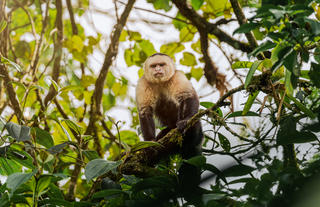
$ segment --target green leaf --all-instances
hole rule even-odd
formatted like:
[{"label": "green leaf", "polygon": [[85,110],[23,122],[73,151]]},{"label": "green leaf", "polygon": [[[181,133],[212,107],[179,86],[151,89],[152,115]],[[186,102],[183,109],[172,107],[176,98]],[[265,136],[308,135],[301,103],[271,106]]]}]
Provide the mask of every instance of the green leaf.
[{"label": "green leaf", "polygon": [[33,176],[37,173],[37,171],[36,169],[32,171],[34,172],[28,173],[16,173],[9,175],[6,182],[7,186],[11,191],[11,194],[22,184],[26,182]]},{"label": "green leaf", "polygon": [[255,91],[257,92],[254,92],[251,94],[249,96],[246,103],[245,104],[242,114],[242,115],[246,115],[250,110],[252,105],[253,105],[254,101],[258,95],[259,93],[259,91]]},{"label": "green leaf", "polygon": [[143,141],[139,142],[131,147],[131,151],[134,152],[139,150],[142,149],[150,147],[162,147],[162,145],[160,143],[152,141]]},{"label": "green leaf", "polygon": [[38,197],[39,197],[43,194],[47,192],[45,191],[49,186],[51,183],[51,181],[52,175],[41,175],[37,182],[37,187]]},{"label": "green leaf", "polygon": [[316,118],[316,114],[315,114],[303,104],[300,102],[295,98],[292,95],[288,94],[287,93],[287,97],[293,101],[301,111],[311,118],[313,119]]},{"label": "green leaf", "polygon": [[191,66],[195,66],[197,64],[195,56],[191,53],[187,52],[184,52],[183,55],[183,57],[180,61],[180,62],[182,65]]},{"label": "green leaf", "polygon": [[231,69],[236,69],[249,68],[251,67],[253,63],[249,61],[238,61],[234,63],[233,63],[231,67],[233,68]]},{"label": "green leaf", "polygon": [[108,190],[103,190],[98,192],[94,194],[93,194],[92,198],[100,198],[111,197],[123,194],[127,194],[126,192],[119,189],[106,189]]},{"label": "green leaf", "polygon": [[298,76],[299,74],[298,75],[295,69],[294,69],[297,65],[297,52],[294,50],[292,50],[287,56],[286,54],[285,60],[284,58],[283,64],[289,71],[295,74],[295,76]]},{"label": "green leaf", "polygon": [[231,146],[230,142],[229,141],[223,134],[219,133],[218,132],[219,141],[221,146],[226,152],[230,152]]},{"label": "green leaf", "polygon": [[313,34],[313,35],[318,36],[320,33],[320,25],[319,21],[317,21],[307,18],[305,18],[305,21],[307,24],[308,22],[312,30]]},{"label": "green leaf", "polygon": [[200,155],[198,156],[196,156],[191,158],[187,160],[184,161],[189,164],[190,164],[199,168],[202,168],[206,163],[206,158],[204,156]]},{"label": "green leaf", "polygon": [[156,53],[156,51],[152,43],[148,40],[141,40],[143,41],[139,42],[139,45],[144,53],[146,53],[147,56],[151,56],[152,54]]},{"label": "green leaf", "polygon": [[0,157],[0,174],[3,175],[10,175],[17,172],[21,171],[21,166],[19,165],[15,162],[6,158]]},{"label": "green leaf", "polygon": [[248,175],[250,173],[254,170],[256,169],[250,166],[244,165],[235,165],[233,166],[229,168],[228,168],[221,173],[226,177],[232,177]]},{"label": "green leaf", "polygon": [[198,82],[200,80],[203,75],[203,69],[199,68],[192,68],[191,71],[191,76],[197,80]]},{"label": "green leaf", "polygon": [[157,10],[162,9],[166,11],[169,11],[171,8],[170,3],[169,5],[170,0],[148,0],[149,3],[153,3],[154,8]]},{"label": "green leaf", "polygon": [[256,48],[250,53],[248,55],[249,57],[253,56],[257,56],[258,54],[262,52],[270,49],[275,47],[277,44],[272,42],[269,40],[265,42],[260,45]]},{"label": "green leaf", "polygon": [[320,47],[317,47],[314,52],[314,57],[317,62],[320,63]]},{"label": "green leaf", "polygon": [[168,176],[156,176],[152,177],[144,179],[137,183],[132,187],[132,191],[134,192],[138,192],[142,190],[156,188],[171,189],[175,186],[176,182],[174,181],[172,177]]},{"label": "green leaf", "polygon": [[83,129],[71,120],[67,119],[65,119],[61,121],[65,122],[68,127],[73,130],[79,135],[81,135],[83,131]]},{"label": "green leaf", "polygon": [[34,127],[36,134],[36,142],[43,146],[45,146],[47,148],[53,147],[54,143],[53,139],[49,132],[46,131],[36,127],[35,129]]},{"label": "green leaf", "polygon": [[[207,206],[208,203],[213,200],[215,201],[217,200],[221,200],[221,199],[226,197],[226,194],[218,193],[212,193],[210,194],[204,194],[202,195],[202,199],[203,203]],[[209,206],[211,206],[210,203]]]},{"label": "green leaf", "polygon": [[247,24],[243,24],[233,32],[233,34],[242,33],[247,33],[256,28],[260,26],[260,23],[245,23]]},{"label": "green leaf", "polygon": [[1,20],[0,23],[0,33],[6,28],[7,24],[8,23],[4,20]]},{"label": "green leaf", "polygon": [[200,102],[200,105],[208,109],[209,108],[213,107],[215,104],[211,102]]},{"label": "green leaf", "polygon": [[1,63],[8,65],[15,69],[19,72],[23,71],[22,70],[20,66],[14,62],[2,56],[1,57]]},{"label": "green leaf", "polygon": [[205,0],[191,0],[191,6],[192,6],[194,10],[199,10],[202,5],[203,5],[204,1]]},{"label": "green leaf", "polygon": [[79,52],[81,52],[84,46],[83,41],[80,36],[76,35],[73,35],[71,39],[72,43],[72,48],[78,51]]},{"label": "green leaf", "polygon": [[[17,153],[21,156],[17,156],[14,154],[10,157],[10,159],[15,161],[15,162],[20,164],[21,165],[30,169],[33,169],[37,167],[35,166],[34,166],[33,162],[33,158],[25,151],[24,151],[13,149],[13,147],[11,147],[11,149],[12,153]],[[23,155],[23,159],[22,157]]]},{"label": "green leaf", "polygon": [[98,151],[92,150],[84,150],[83,153],[89,160],[90,161],[96,159],[98,159],[100,157],[98,153],[96,152]]},{"label": "green leaf", "polygon": [[285,83],[286,93],[292,95],[293,93],[293,87],[291,81],[291,75],[292,73],[288,70],[286,70],[285,73]]},{"label": "green leaf", "polygon": [[7,130],[10,136],[17,140],[18,141],[29,141],[31,139],[30,136],[30,128],[26,126],[22,126],[11,122],[7,122],[9,123],[6,123],[5,127]]},{"label": "green leaf", "polygon": [[38,201],[39,206],[58,206],[68,207],[72,207],[76,206],[72,203],[63,199],[51,198],[47,199],[40,200],[39,203]]},{"label": "green leaf", "polygon": [[64,142],[64,143],[56,145],[46,150],[48,151],[48,152],[52,154],[56,154],[62,152],[63,148],[67,145],[67,142]]},{"label": "green leaf", "polygon": [[109,161],[102,159],[94,159],[87,164],[85,168],[85,175],[87,182],[88,182],[94,178],[95,178],[104,174],[111,170],[115,169],[120,165],[122,161],[112,162],[114,161]]},{"label": "green leaf", "polygon": [[184,45],[180,43],[172,42],[174,43],[171,43],[165,44],[160,47],[160,52],[163,53],[164,53],[170,56],[174,56],[174,54],[182,51],[185,49]]},{"label": "green leaf", "polygon": [[238,111],[234,112],[230,114],[226,117],[226,119],[235,117],[250,116],[260,116],[259,114],[255,112],[249,111],[244,115],[243,116],[243,111]]},{"label": "green leaf", "polygon": [[192,30],[192,29],[188,27],[185,27],[180,30],[179,38],[180,36],[180,41],[183,42],[189,42],[193,40],[195,32],[190,31]]},{"label": "green leaf", "polygon": [[279,145],[291,144],[298,143],[305,143],[315,141],[317,140],[317,136],[311,132],[309,131],[302,131],[300,132],[296,130],[296,121],[294,117],[293,116],[289,116],[284,118],[280,121],[280,128],[277,134],[277,138],[276,138],[278,146]]},{"label": "green leaf", "polygon": [[312,62],[311,64],[310,73],[309,71],[309,76],[311,80],[317,88],[320,88],[320,64],[317,64]]},{"label": "green leaf", "polygon": [[263,61],[255,61],[250,68],[250,69],[246,77],[245,84],[244,86],[247,90],[248,85],[249,85],[256,70],[262,62]]}]

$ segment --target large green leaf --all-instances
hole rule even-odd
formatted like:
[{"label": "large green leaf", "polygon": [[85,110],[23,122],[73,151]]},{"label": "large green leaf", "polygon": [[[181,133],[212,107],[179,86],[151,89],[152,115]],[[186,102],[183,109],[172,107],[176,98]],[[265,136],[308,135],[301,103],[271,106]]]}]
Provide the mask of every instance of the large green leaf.
[{"label": "large green leaf", "polygon": [[54,144],[54,143],[53,139],[49,132],[46,131],[37,127],[35,129],[34,127],[36,134],[36,142],[41,145],[47,147],[45,148],[49,148],[53,146]]},{"label": "large green leaf", "polygon": [[87,164],[85,168],[85,175],[87,182],[88,182],[94,178],[95,178],[104,174],[110,171],[111,170],[116,169],[121,163],[121,161],[119,161],[115,162],[102,159],[94,159]]},{"label": "large green leaf", "polygon": [[7,122],[5,126],[10,136],[17,140],[18,141],[29,141],[31,139],[30,136],[30,128],[27,126],[22,126],[11,122]]},{"label": "large green leaf", "polygon": [[29,173],[16,173],[9,175],[6,182],[7,186],[11,191],[12,194],[21,184],[22,184],[28,181],[31,177],[37,173],[37,170],[33,170],[33,172]]}]

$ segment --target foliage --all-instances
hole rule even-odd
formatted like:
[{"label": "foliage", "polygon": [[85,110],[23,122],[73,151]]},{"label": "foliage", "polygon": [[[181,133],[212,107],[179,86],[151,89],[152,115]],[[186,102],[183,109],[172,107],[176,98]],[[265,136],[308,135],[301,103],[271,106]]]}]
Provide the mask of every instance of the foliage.
[{"label": "foliage", "polygon": [[[103,11],[95,7],[96,1],[26,1],[4,1],[0,8],[0,176],[0,206],[208,206],[318,206],[319,178],[320,84],[320,1],[282,1],[264,0],[260,1],[208,0],[146,0],[149,9],[133,6],[135,0],[117,1],[108,9]],[[229,88],[219,89],[221,97],[217,102],[212,98],[201,97],[201,111],[196,118],[201,119],[205,134],[203,146],[203,155],[184,160],[177,154],[171,154],[150,166],[139,160],[148,160],[147,154],[164,146],[160,142],[139,142],[139,124],[137,111],[131,92],[134,88],[130,75],[134,73],[137,77],[143,74],[142,65],[146,58],[156,52],[163,52],[174,58],[192,82],[199,85],[206,81],[211,90],[213,80]],[[111,34],[101,33],[100,28],[88,29],[83,25],[90,12],[102,13],[115,21]],[[219,71],[234,76],[236,81],[227,82],[222,78],[210,79],[210,71],[216,75],[214,50],[221,50],[230,64],[229,71]],[[161,33],[166,26],[178,33],[177,38],[164,37],[160,45],[150,37],[148,29]],[[139,10],[144,13],[166,17],[171,22],[151,21],[128,14]],[[126,123],[124,117],[112,115],[114,110],[120,110],[123,105],[130,116],[130,121]],[[136,25],[127,20],[128,16],[139,23],[153,24],[145,31],[134,29]],[[239,14],[244,11],[239,6],[245,7],[254,14],[247,22]],[[231,97],[241,96],[241,90],[246,90],[246,96],[239,99],[242,104],[238,107]],[[212,158],[231,157],[233,162],[224,161],[220,167]],[[99,67],[92,63],[97,54],[103,54],[104,58]],[[230,33],[230,23],[238,20],[240,26]],[[134,164],[129,167],[129,175],[121,172],[132,159]],[[200,182],[196,181],[198,173],[202,175]],[[248,43],[242,41],[246,36]],[[164,27],[157,31],[159,25]]]}]

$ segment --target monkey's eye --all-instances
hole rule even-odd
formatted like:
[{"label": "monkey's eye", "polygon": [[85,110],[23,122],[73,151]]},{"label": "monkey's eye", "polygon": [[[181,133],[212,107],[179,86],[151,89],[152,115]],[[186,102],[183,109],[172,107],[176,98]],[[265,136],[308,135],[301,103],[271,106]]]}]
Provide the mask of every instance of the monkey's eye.
[{"label": "monkey's eye", "polygon": [[167,65],[164,63],[160,63],[159,66],[163,67],[163,66]]}]

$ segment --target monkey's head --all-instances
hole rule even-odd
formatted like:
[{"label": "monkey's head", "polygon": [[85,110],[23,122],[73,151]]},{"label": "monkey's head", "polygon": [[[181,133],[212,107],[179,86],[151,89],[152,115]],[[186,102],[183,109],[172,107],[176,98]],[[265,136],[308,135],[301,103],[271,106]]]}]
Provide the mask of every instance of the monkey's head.
[{"label": "monkey's head", "polygon": [[146,76],[147,81],[154,83],[159,83],[168,81],[174,74],[176,69],[173,61],[168,55],[161,53],[156,53],[147,58],[147,59],[144,64],[145,78]]}]

